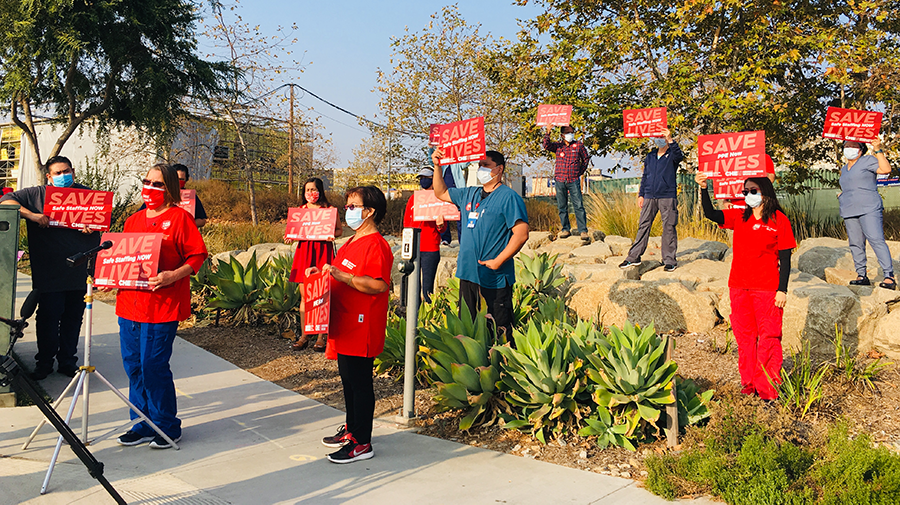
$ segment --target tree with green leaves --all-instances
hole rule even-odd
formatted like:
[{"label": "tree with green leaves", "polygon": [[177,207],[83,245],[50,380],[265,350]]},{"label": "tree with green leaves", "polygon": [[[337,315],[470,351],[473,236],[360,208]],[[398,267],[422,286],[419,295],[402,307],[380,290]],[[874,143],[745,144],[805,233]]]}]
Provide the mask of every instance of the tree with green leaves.
[{"label": "tree with green leaves", "polygon": [[[197,44],[195,33],[198,6],[189,0],[125,0],[90,2],[79,0],[57,0],[35,1],[0,0],[0,99],[8,104],[11,120],[23,130],[34,158],[39,180],[45,180],[43,161],[58,154],[71,136],[87,121],[96,121],[101,136],[116,127],[133,127],[152,138],[168,138],[184,111],[184,98],[190,96],[201,100],[224,87],[223,75],[229,75],[229,64],[204,61],[196,54]],[[60,125],[59,135],[51,147],[39,145],[35,124],[48,115],[51,122]]]},{"label": "tree with green leaves", "polygon": [[644,143],[622,137],[622,109],[667,106],[669,126],[687,146],[694,143],[697,135],[747,130],[766,130],[767,149],[777,162],[791,168],[781,179],[782,186],[795,190],[805,180],[819,176],[811,167],[821,161],[839,162],[837,143],[820,139],[828,105],[885,111],[886,146],[896,149],[900,115],[897,109],[900,60],[900,1],[837,2],[805,0],[683,0],[679,2],[652,0],[625,2],[602,0],[535,0],[547,11],[526,23],[517,43],[492,56],[497,63],[490,75],[510,101],[520,123],[518,142],[524,146],[533,145],[540,132],[533,124],[537,103],[573,104],[573,124],[585,133],[585,144],[594,155],[624,152],[640,157],[646,150]]}]

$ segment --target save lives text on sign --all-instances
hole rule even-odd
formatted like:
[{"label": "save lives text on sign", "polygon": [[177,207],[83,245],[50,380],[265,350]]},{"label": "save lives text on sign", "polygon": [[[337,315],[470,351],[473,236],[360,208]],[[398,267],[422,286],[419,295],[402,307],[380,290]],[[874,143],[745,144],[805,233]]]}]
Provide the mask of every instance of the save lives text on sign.
[{"label": "save lives text on sign", "polygon": [[305,295],[305,312],[304,331],[307,333],[329,333],[330,315],[331,277],[330,273],[321,272],[307,277],[304,285]]},{"label": "save lives text on sign", "polygon": [[827,110],[823,133],[824,138],[865,142],[870,142],[876,138],[881,128],[883,114],[878,112],[830,107]]},{"label": "save lives text on sign", "polygon": [[333,207],[325,208],[298,208],[289,208],[285,235],[285,239],[296,240],[326,240],[335,238],[335,230],[337,222],[337,209]]},{"label": "save lives text on sign", "polygon": [[450,221],[456,221],[460,220],[461,215],[458,207],[450,203],[439,200],[435,197],[433,190],[416,190],[413,195],[413,221],[435,221],[439,215],[445,220]]},{"label": "save lives text on sign", "polygon": [[157,275],[163,233],[103,233],[102,241],[110,240],[114,243],[110,248],[99,252],[96,259],[95,276],[95,285],[113,288],[136,289],[150,289],[149,278]]},{"label": "save lives text on sign", "polygon": [[660,131],[667,128],[667,110],[664,106],[659,108],[641,109],[627,109],[623,111],[624,134],[625,138],[634,138],[660,136]]},{"label": "save lives text on sign", "polygon": [[536,126],[566,126],[570,124],[573,106],[569,105],[559,105],[543,104],[538,106],[536,120]]},{"label": "save lives text on sign", "polygon": [[441,125],[439,130],[440,134],[439,144],[443,151],[443,156],[440,161],[440,165],[445,165],[464,162],[479,161],[485,159],[485,141],[484,120],[483,116],[472,119]]},{"label": "save lives text on sign", "polygon": [[47,186],[43,214],[47,216],[51,227],[76,229],[87,229],[97,231],[109,231],[114,197],[112,192],[97,191],[74,188],[63,188]]},{"label": "save lives text on sign", "polygon": [[765,131],[754,131],[698,136],[698,153],[699,171],[710,177],[715,178],[715,198],[742,198],[743,181],[751,177],[765,177]]}]

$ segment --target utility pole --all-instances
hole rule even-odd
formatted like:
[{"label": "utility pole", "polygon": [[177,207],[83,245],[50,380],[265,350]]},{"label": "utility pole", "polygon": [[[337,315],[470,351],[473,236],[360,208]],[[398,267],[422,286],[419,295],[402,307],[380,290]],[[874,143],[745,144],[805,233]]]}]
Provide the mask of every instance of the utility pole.
[{"label": "utility pole", "polygon": [[290,84],[290,104],[289,127],[289,141],[288,152],[289,156],[288,169],[288,193],[292,195],[293,191],[294,146],[294,86]]}]

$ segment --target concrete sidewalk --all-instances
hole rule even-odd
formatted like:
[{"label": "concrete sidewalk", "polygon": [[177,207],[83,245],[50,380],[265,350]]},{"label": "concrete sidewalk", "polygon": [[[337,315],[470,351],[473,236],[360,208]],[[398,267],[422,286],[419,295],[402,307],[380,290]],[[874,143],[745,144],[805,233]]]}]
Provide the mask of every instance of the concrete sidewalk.
[{"label": "concrete sidewalk", "polygon": [[[323,436],[331,435],[343,421],[343,413],[261,379],[181,339],[176,339],[172,362],[184,432],[180,450],[152,450],[148,446],[120,447],[111,436],[88,447],[97,459],[105,464],[105,475],[128,503],[253,504],[296,503],[500,503],[656,504],[669,503],[638,487],[634,481],[563,467],[424,436],[376,422],[373,444],[376,458],[347,465],[333,465],[324,457],[330,450],[319,443]],[[0,410],[0,504],[113,503],[71,451],[64,445],[46,496],[38,494],[58,434],[49,426],[45,427],[27,450],[20,447],[42,417],[35,406]],[[119,353],[117,320],[112,306],[95,302],[92,365],[127,396],[127,382]],[[127,422],[128,408],[96,378],[90,382],[90,437],[97,437]],[[17,353],[30,368],[36,348],[33,326],[16,346]],[[55,373],[40,383],[52,395],[57,396],[71,379]],[[30,288],[30,278],[20,275],[17,288],[18,308]],[[81,399],[71,425],[76,434],[81,435]],[[714,502],[702,499],[683,503],[705,504]],[[59,409],[64,416],[68,398]]]}]

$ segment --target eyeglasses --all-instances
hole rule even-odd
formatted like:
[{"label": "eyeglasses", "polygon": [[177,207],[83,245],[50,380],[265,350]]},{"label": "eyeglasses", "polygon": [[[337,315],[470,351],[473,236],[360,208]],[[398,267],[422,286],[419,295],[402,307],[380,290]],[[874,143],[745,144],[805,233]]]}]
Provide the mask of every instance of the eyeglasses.
[{"label": "eyeglasses", "polygon": [[362,205],[348,204],[349,205],[345,205],[344,209],[347,210],[354,210],[357,208],[361,209],[365,209],[366,207]]},{"label": "eyeglasses", "polygon": [[751,189],[746,189],[742,190],[742,194],[746,197],[749,193],[754,195],[758,194],[759,190],[756,188],[749,188]]},{"label": "eyeglasses", "polygon": [[165,188],[165,186],[164,182],[158,181],[151,181],[147,179],[143,179],[141,183],[145,186],[151,186],[155,188]]}]

